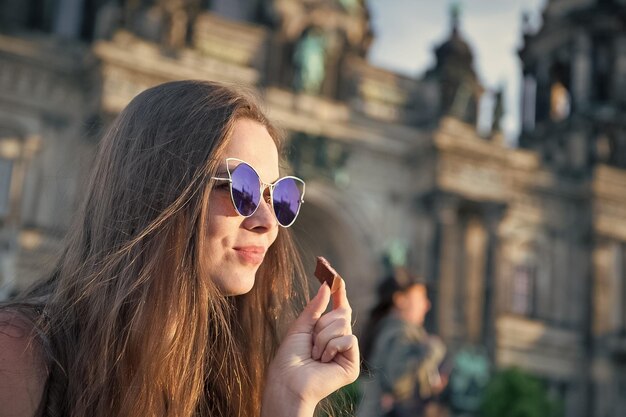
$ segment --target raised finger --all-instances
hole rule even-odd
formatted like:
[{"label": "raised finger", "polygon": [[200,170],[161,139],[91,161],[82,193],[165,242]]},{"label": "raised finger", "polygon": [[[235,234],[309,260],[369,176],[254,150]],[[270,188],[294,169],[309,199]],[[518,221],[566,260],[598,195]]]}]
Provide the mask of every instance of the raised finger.
[{"label": "raised finger", "polygon": [[345,308],[349,309],[350,305],[347,296],[345,281],[341,277],[337,275],[334,279],[333,284],[331,288],[333,310],[341,308]]},{"label": "raised finger", "polygon": [[316,324],[326,309],[329,302],[330,292],[328,285],[323,284],[314,298],[310,300],[307,305],[292,325],[290,329],[290,333],[312,333]]}]

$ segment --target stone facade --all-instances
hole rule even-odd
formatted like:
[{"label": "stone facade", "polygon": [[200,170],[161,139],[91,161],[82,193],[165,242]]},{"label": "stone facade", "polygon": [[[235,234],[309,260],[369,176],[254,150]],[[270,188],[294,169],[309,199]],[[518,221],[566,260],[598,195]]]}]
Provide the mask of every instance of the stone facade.
[{"label": "stone facade", "polygon": [[540,224],[531,241],[537,250],[533,256],[537,265],[535,314],[538,322],[548,324],[555,339],[561,333],[562,346],[569,346],[554,352],[563,360],[571,358],[570,374],[555,378],[568,396],[567,411],[581,415],[621,415],[626,413],[626,384],[623,376],[626,364],[625,286],[626,278],[626,236],[624,229],[626,194],[626,97],[623,83],[626,78],[626,51],[623,47],[626,4],[622,1],[583,0],[575,1],[549,1],[544,11],[544,24],[537,33],[524,33],[525,46],[520,50],[525,83],[523,131],[520,140],[521,146],[534,151],[553,180],[542,185],[540,203],[544,212]]},{"label": "stone facade", "polygon": [[626,41],[622,30],[625,4],[619,1],[549,1],[544,11],[544,26],[536,33],[526,33],[520,54],[524,70],[523,131],[518,149],[504,147],[496,111],[492,133],[481,137],[475,126],[482,87],[472,66],[472,54],[453,18],[450,36],[436,50],[437,64],[421,78],[409,78],[369,65],[365,59],[372,37],[367,9],[360,0],[149,1],[137,2],[96,0],[38,1],[1,0],[0,7],[0,295],[4,298],[41,276],[51,266],[80,197],[101,130],[140,90],[171,79],[207,79],[249,86],[260,96],[271,117],[288,132],[287,159],[293,170],[307,181],[306,202],[294,230],[306,263],[313,267],[313,256],[324,253],[344,275],[355,310],[357,333],[365,322],[384,259],[405,264],[425,276],[432,285],[429,324],[454,350],[467,346],[484,346],[496,366],[520,366],[543,378],[564,401],[567,416],[624,416],[626,347],[626,128],[624,124]]}]

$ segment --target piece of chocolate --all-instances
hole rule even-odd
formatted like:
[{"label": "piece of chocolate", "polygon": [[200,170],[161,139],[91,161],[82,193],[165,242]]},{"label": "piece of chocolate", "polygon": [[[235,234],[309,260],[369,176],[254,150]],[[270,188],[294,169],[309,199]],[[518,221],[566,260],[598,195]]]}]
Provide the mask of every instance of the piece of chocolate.
[{"label": "piece of chocolate", "polygon": [[322,284],[326,282],[330,288],[333,288],[334,279],[340,275],[335,271],[327,260],[323,256],[318,256],[316,266],[315,272],[314,274],[317,278]]}]

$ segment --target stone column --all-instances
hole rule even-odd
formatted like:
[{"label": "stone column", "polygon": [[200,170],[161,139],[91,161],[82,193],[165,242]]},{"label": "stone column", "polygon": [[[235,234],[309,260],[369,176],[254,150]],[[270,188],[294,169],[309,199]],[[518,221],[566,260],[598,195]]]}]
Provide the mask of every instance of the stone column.
[{"label": "stone column", "polygon": [[616,40],[614,68],[613,72],[614,76],[613,94],[615,98],[624,100],[626,96],[626,35],[622,35]]},{"label": "stone column", "polygon": [[415,213],[417,225],[416,229],[417,233],[414,239],[414,245],[415,249],[414,256],[410,258],[409,268],[422,276],[429,281],[434,281],[433,273],[433,251],[432,247],[435,239],[436,227],[436,222],[432,215],[429,207],[422,202],[418,201],[415,209]]},{"label": "stone column", "polygon": [[611,246],[611,278],[613,285],[614,291],[612,295],[610,303],[611,307],[610,314],[613,332],[621,333],[626,327],[624,311],[624,298],[623,294],[626,293],[626,283],[624,279],[625,272],[624,267],[624,254],[622,242],[615,240]]},{"label": "stone column", "polygon": [[611,239],[596,235],[592,255],[592,274],[593,278],[591,308],[591,334],[592,354],[590,360],[590,370],[592,405],[593,415],[611,415],[612,395],[612,390],[615,385],[614,374],[614,364],[608,356],[605,342],[607,334],[614,331],[611,321],[612,296],[616,293],[612,273],[612,256],[611,249],[613,243]]},{"label": "stone column", "polygon": [[589,102],[591,78],[591,43],[587,34],[583,32],[576,35],[574,46],[574,55],[571,70],[571,91],[575,112],[583,109]]},{"label": "stone column", "polygon": [[437,328],[439,334],[448,344],[456,342],[459,333],[456,310],[463,307],[456,305],[455,295],[457,278],[459,271],[459,261],[461,237],[461,230],[458,220],[458,198],[448,195],[438,195],[434,209],[437,222],[436,232],[437,236],[435,243],[437,252],[436,257],[437,269],[435,278],[436,290],[433,297]]},{"label": "stone column", "polygon": [[552,298],[552,312],[551,317],[555,324],[560,325],[566,324],[568,320],[567,313],[567,304],[572,301],[569,295],[570,280],[568,259],[569,257],[569,243],[566,239],[566,237],[562,231],[557,231],[553,242],[554,248],[553,267]]},{"label": "stone column", "polygon": [[54,24],[54,32],[59,35],[70,38],[79,38],[81,31],[83,8],[83,0],[61,0],[58,7],[56,17]]},{"label": "stone column", "polygon": [[545,57],[539,61],[537,66],[536,91],[536,105],[535,109],[536,113],[536,122],[541,122],[550,118],[550,64],[549,57]]},{"label": "stone column", "polygon": [[6,190],[0,190],[3,194],[7,190],[6,195],[0,197],[7,200],[2,205],[6,205],[4,213],[0,212],[0,301],[9,297],[17,285],[16,262],[17,258],[19,233],[21,220],[21,205],[26,153],[24,143],[23,137],[0,137],[0,158],[4,159],[2,173],[9,176],[6,184],[2,184]]},{"label": "stone column", "polygon": [[482,344],[484,310],[485,304],[485,280],[487,249],[487,241],[488,237],[483,223],[475,217],[471,217],[468,222],[465,231],[465,261],[464,265],[465,285],[466,290],[463,295],[466,299],[464,313],[465,311],[466,333],[467,341],[474,345]]},{"label": "stone column", "polygon": [[423,244],[422,249],[422,265],[421,269],[427,282],[430,284],[429,289],[429,297],[432,307],[426,317],[425,324],[426,328],[438,334],[439,332],[439,323],[437,310],[439,305],[439,290],[438,286],[440,265],[440,245],[442,228],[437,216],[436,193],[429,193],[416,201],[417,211],[422,214],[424,218],[423,223],[428,226],[424,228],[422,239]]},{"label": "stone column", "polygon": [[529,132],[533,130],[535,126],[536,116],[536,106],[537,84],[535,77],[531,74],[525,74],[523,80],[522,88],[523,92],[521,113],[522,117],[522,129]]},{"label": "stone column", "polygon": [[506,212],[506,205],[494,203],[486,205],[483,209],[486,233],[484,288],[483,324],[482,341],[487,349],[488,353],[491,358],[495,358],[496,337],[495,328],[495,324],[497,316],[500,312],[498,306],[503,304],[501,298],[510,296],[497,285],[503,281],[498,279],[504,273],[499,255],[500,249],[499,226]]},{"label": "stone column", "polygon": [[585,329],[589,328],[590,301],[589,293],[590,295],[592,288],[589,258],[592,250],[590,246],[573,235],[570,251],[570,279],[572,280],[570,294],[570,300],[567,304],[567,315],[572,326],[579,329]]},{"label": "stone column", "polygon": [[615,290],[612,279],[611,272],[611,247],[609,241],[603,239],[597,241],[593,253],[593,275],[592,318],[591,329],[593,337],[599,337],[613,330],[611,324],[611,295],[615,294]]}]

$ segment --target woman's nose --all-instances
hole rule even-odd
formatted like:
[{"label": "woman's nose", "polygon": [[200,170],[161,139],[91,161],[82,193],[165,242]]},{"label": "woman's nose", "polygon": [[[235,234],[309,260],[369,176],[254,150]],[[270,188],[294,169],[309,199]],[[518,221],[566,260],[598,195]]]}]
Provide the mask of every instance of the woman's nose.
[{"label": "woman's nose", "polygon": [[259,206],[253,215],[247,218],[246,219],[246,227],[251,230],[270,230],[278,225],[269,197],[269,192],[264,192],[261,199],[260,198]]}]

